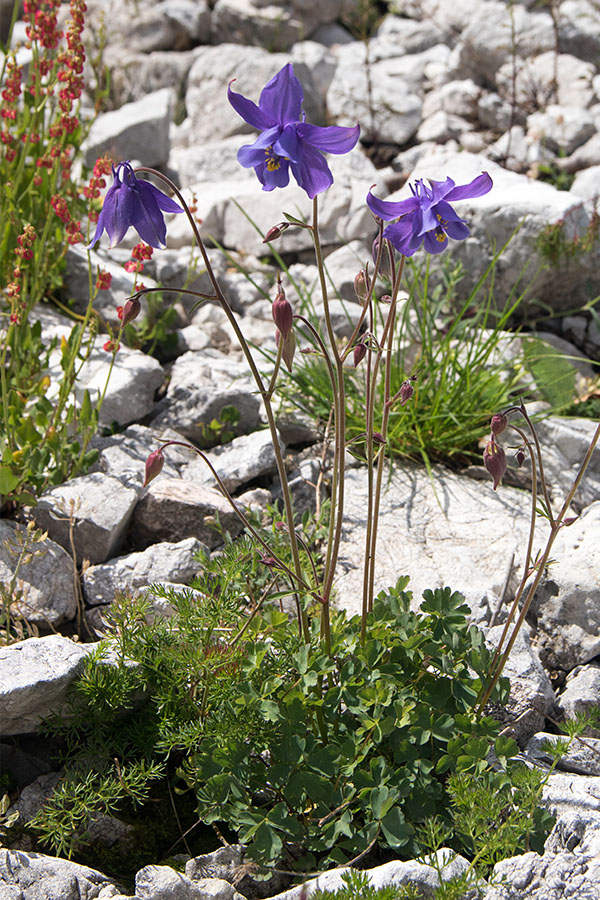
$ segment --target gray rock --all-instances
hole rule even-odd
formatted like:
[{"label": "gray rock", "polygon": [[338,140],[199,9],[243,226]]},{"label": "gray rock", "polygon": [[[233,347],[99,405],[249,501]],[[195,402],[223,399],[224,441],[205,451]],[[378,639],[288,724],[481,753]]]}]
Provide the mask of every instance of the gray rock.
[{"label": "gray rock", "polygon": [[94,564],[104,561],[117,553],[123,541],[128,524],[139,494],[139,488],[125,485],[116,478],[97,472],[77,477],[44,493],[34,510],[34,516],[38,524],[48,532],[51,538],[66,549],[70,549],[70,517],[73,523],[73,541],[78,565],[87,560]]},{"label": "gray rock", "polygon": [[[536,423],[535,427],[542,449],[544,468],[549,484],[551,495],[557,505],[562,505],[572,485],[586,454],[598,424],[591,419],[565,418],[549,416]],[[592,456],[583,479],[574,497],[572,507],[579,513],[600,497],[600,454],[596,451]]]},{"label": "gray rock", "polygon": [[218,518],[221,527],[235,536],[242,530],[242,524],[230,505],[219,492],[183,479],[165,479],[151,483],[136,508],[132,524],[132,538],[138,548],[145,548],[150,544],[165,540],[176,542],[193,536],[213,550],[223,540],[215,526]]},{"label": "gray rock", "polygon": [[196,552],[208,549],[193,536],[177,543],[162,542],[154,544],[145,551],[132,553],[113,559],[102,565],[90,566],[83,573],[84,596],[89,605],[110,604],[119,590],[136,592],[152,583],[167,581],[174,583],[188,584],[198,572],[199,564],[194,558]]},{"label": "gray rock", "polygon": [[[174,117],[181,113],[181,97],[185,96],[188,74],[199,51],[197,49],[177,52],[156,50],[152,52],[132,52],[131,48],[119,44],[106,47],[106,60],[111,69],[111,93],[118,108],[128,103],[140,100],[149,93],[153,93],[164,88],[170,88],[174,93]],[[170,134],[173,143],[175,131],[172,124]]]},{"label": "gray rock", "polygon": [[563,153],[569,155],[595,134],[596,128],[592,117],[588,111],[570,106],[550,105],[542,112],[537,112],[529,116],[527,120],[527,129],[528,135],[533,135],[547,147],[557,154]]},{"label": "gray rock", "polygon": [[513,111],[511,105],[498,94],[493,92],[489,92],[482,95],[478,101],[477,112],[480,124],[495,131],[500,131],[504,132],[510,128],[513,117]]},{"label": "gray rock", "polygon": [[[348,52],[340,55],[341,59],[327,94],[327,107],[334,122],[339,125],[352,126],[360,119],[363,138],[403,145],[414,136],[420,123],[422,103],[413,86],[409,84],[409,76],[414,76],[415,72],[410,63],[416,67],[418,61],[409,56],[409,63],[398,58],[375,63],[370,73],[357,57],[357,51],[354,45],[348,45]],[[423,53],[433,54],[435,47]]]},{"label": "gray rock", "polygon": [[423,103],[423,115],[424,119],[439,111],[443,111],[450,115],[459,117],[468,120],[473,120],[477,117],[479,101],[483,91],[471,79],[461,80],[449,81],[442,86],[429,92],[425,97]]},{"label": "gray rock", "polygon": [[[416,860],[392,861],[366,871],[370,887],[375,890],[387,885],[401,886],[410,884],[418,886],[422,898],[433,898],[441,882],[436,869],[432,866]],[[318,890],[335,892],[343,886],[342,875],[349,870],[341,868],[323,874],[318,877],[276,895],[272,900],[302,900]],[[436,854],[442,873],[442,883],[467,872],[468,861],[448,848],[440,848]]]},{"label": "gray rock", "polygon": [[[440,467],[434,467],[431,476],[419,467],[403,463],[396,466],[382,498],[375,580],[375,592],[395,583],[400,574],[410,574],[415,608],[419,605],[422,591],[448,585],[464,594],[469,605],[476,609],[487,591],[501,597],[506,582],[512,556],[519,560],[528,530],[530,500],[525,494],[510,488],[503,488],[495,494],[490,483],[470,482]],[[343,529],[337,590],[338,604],[353,613],[360,612],[362,600],[362,571],[358,561],[364,558],[365,519],[367,511],[367,488],[366,469],[361,468],[348,471],[346,485],[346,521]],[[516,572],[509,580],[509,587],[516,587]]]},{"label": "gray rock", "polygon": [[600,500],[589,506],[571,526],[561,529],[552,548],[552,558],[557,561],[545,574],[536,593],[530,612],[531,619],[535,620],[540,657],[546,666],[569,671],[578,665],[588,662],[600,654],[600,583],[598,579],[600,568]]},{"label": "gray rock", "polygon": [[[91,447],[99,450],[99,456],[90,471],[100,472],[119,480],[126,485],[132,485],[141,488],[145,479],[145,466],[148,456],[162,444],[168,441],[185,442],[185,436],[171,429],[155,429],[140,425],[130,425],[124,432],[107,435],[96,434],[90,443]],[[171,445],[164,452],[164,464],[161,474],[170,477],[179,477],[184,467],[189,463],[191,451],[185,447]]]},{"label": "gray rock", "polygon": [[[567,815],[577,814],[594,819],[596,824],[600,818],[600,776],[586,776],[575,774],[555,771],[550,774],[542,795],[543,805],[560,820]],[[600,836],[597,827],[590,830],[588,837],[595,840],[597,853],[600,861],[600,847],[597,842]]]},{"label": "gray rock", "polygon": [[[502,723],[506,723],[510,729],[510,734],[522,747],[544,724],[546,714],[554,710],[555,696],[549,679],[530,641],[531,629],[524,623],[520,630],[514,643],[502,674],[510,679],[510,697],[504,709],[493,711]],[[499,625],[486,630],[486,637],[493,647],[497,647],[504,628]],[[503,643],[504,649],[512,632],[509,630],[508,637]]]},{"label": "gray rock", "polygon": [[590,0],[565,0],[561,4],[558,22],[558,30],[560,46],[566,51],[575,55],[580,59],[585,59],[596,65],[600,51],[600,16],[595,3]]},{"label": "gray rock", "polygon": [[551,16],[544,12],[529,12],[521,4],[516,4],[510,9],[503,3],[491,0],[483,4],[477,4],[469,23],[462,33],[459,62],[461,72],[472,77],[478,83],[493,84],[498,69],[515,54],[524,58],[555,48],[555,38]]},{"label": "gray rock", "polygon": [[574,194],[588,200],[596,200],[600,194],[600,164],[584,169],[577,173],[570,190]]},{"label": "gray rock", "polygon": [[230,891],[222,891],[218,893],[208,893],[201,885],[197,885],[185,875],[168,866],[148,865],[138,871],[135,882],[136,898],[140,900],[208,900],[212,897],[216,900],[233,900],[235,892],[233,886],[229,885]]},{"label": "gray rock", "polygon": [[[588,664],[574,669],[567,677],[564,691],[559,695],[558,700],[560,706],[568,718],[573,718],[579,714],[585,714],[591,711],[593,707],[600,707],[600,667],[594,664]],[[600,738],[600,725],[589,732]]]},{"label": "gray rock", "polygon": [[430,116],[424,117],[417,131],[417,141],[434,141],[438,143],[445,143],[450,140],[461,136],[472,129],[472,125],[464,119],[459,116],[448,113],[442,110],[438,110]]},{"label": "gray rock", "polygon": [[107,153],[117,160],[128,159],[140,160],[145,166],[160,166],[167,163],[170,149],[169,130],[172,113],[173,95],[170,88],[164,88],[137,101],[126,104],[119,109],[102,114],[95,120],[85,141],[84,159],[87,166],[92,167],[97,158]]},{"label": "gray rock", "polygon": [[568,54],[561,53],[557,55],[554,49],[535,56],[516,60],[514,66],[512,60],[506,61],[496,74],[496,83],[498,91],[508,103],[514,94],[516,104],[520,107],[531,108],[533,104],[539,109],[544,109],[550,103],[557,103],[564,107],[578,107],[582,109],[590,105],[593,95],[592,80],[595,73],[595,66]]},{"label": "gray rock", "polygon": [[[275,454],[270,431],[266,429],[235,438],[228,444],[214,449],[206,454],[228,491],[232,493],[254,480],[271,476],[277,471]],[[215,478],[207,465],[201,458],[194,458],[181,475],[184,479],[209,486],[215,487]],[[280,439],[279,443],[282,454],[285,454],[285,446]]]},{"label": "gray rock", "polygon": [[224,406],[233,406],[240,413],[237,424],[227,424],[227,430],[237,435],[254,431],[259,425],[260,403],[256,395],[256,386],[250,378],[245,364],[235,362],[218,351],[207,350],[203,352],[189,352],[182,355],[175,363],[171,372],[171,379],[165,399],[156,404],[157,413],[151,424],[153,428],[174,427],[189,440],[201,446],[209,446],[217,442],[207,427],[213,419],[220,420]]},{"label": "gray rock", "polygon": [[76,395],[81,403],[84,391],[88,389],[93,405],[104,394],[99,420],[101,424],[124,426],[143,418],[153,410],[155,393],[161,385],[165,376],[163,368],[156,359],[138,350],[132,350],[122,344],[117,353],[111,371],[110,366],[112,354],[102,348],[94,349],[81,369],[76,385]]},{"label": "gray rock", "polygon": [[98,871],[64,859],[59,859],[39,853],[0,849],[0,889],[4,900],[67,900],[120,900],[123,890],[113,881]]},{"label": "gray rock", "polygon": [[570,156],[562,158],[560,157],[555,160],[555,165],[562,171],[573,173],[593,166],[600,165],[600,133],[596,132],[586,143],[577,148]]},{"label": "gray rock", "polygon": [[[26,529],[7,519],[0,519],[0,581],[7,590],[14,583],[10,605],[10,615],[14,618],[21,618],[34,625],[53,628],[74,618],[77,610],[77,601],[74,586],[75,573],[72,559],[64,549],[53,541],[47,538],[30,543],[31,535]],[[17,567],[17,563],[25,548],[25,556]]]},{"label": "gray rock", "polygon": [[198,43],[209,43],[211,35],[211,15],[207,0],[164,0],[150,7],[140,8],[139,14],[134,17],[131,23],[128,36],[129,46],[145,53],[153,51],[184,51]]},{"label": "gray rock", "polygon": [[59,635],[51,635],[46,637],[29,639],[0,649],[0,718],[4,735],[31,733],[39,730],[40,722],[50,714],[64,714],[67,710],[67,694],[69,687],[81,671],[84,657],[95,648],[93,644],[81,645]]},{"label": "gray rock", "polygon": [[217,0],[214,10],[212,24],[215,43],[229,42],[247,46],[267,47],[273,51],[286,51],[295,43],[308,35],[309,31],[306,30],[301,20],[289,6],[284,7],[274,2],[266,6],[261,2],[255,3],[250,0]]},{"label": "gray rock", "polygon": [[[571,744],[568,752],[557,761],[557,770],[588,776],[600,776],[600,739],[587,737],[580,740],[576,738]],[[547,765],[551,764],[554,758],[548,747],[559,741],[565,741],[564,736],[541,732],[534,735],[527,744],[526,753],[528,757]]]}]

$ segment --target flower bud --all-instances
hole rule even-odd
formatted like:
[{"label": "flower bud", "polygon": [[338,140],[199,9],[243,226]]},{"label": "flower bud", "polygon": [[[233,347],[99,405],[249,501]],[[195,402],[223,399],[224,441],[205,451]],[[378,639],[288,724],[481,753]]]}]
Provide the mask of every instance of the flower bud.
[{"label": "flower bud", "polygon": [[164,464],[164,457],[162,452],[162,448],[158,448],[158,449],[150,453],[146,461],[145,468],[145,478],[143,486],[146,487],[149,483],[151,481],[160,474]]},{"label": "flower bud", "polygon": [[276,336],[276,343],[279,348],[280,340],[283,340],[282,357],[287,368],[291,373],[292,369],[292,364],[296,348],[296,339],[293,331],[290,331],[287,337],[283,338],[281,332],[277,329]]},{"label": "flower bud", "polygon": [[496,490],[500,483],[506,471],[507,465],[506,456],[503,448],[492,438],[487,444],[483,456],[483,460],[485,468],[493,478],[493,489]]},{"label": "flower bud", "polygon": [[403,406],[413,397],[414,393],[414,388],[411,380],[410,379],[403,382],[400,388],[399,392],[400,404]]},{"label": "flower bud", "polygon": [[128,299],[124,305],[121,319],[122,323],[123,328],[137,317],[141,309],[141,305],[137,295]]},{"label": "flower bud", "polygon": [[520,447],[516,452],[515,457],[517,464],[519,468],[523,465],[526,456],[524,448]]},{"label": "flower bud", "polygon": [[267,232],[262,242],[264,243],[268,243],[278,239],[289,226],[290,223],[284,222],[271,227]]},{"label": "flower bud", "polygon": [[365,356],[367,352],[367,347],[363,342],[359,342],[359,343],[355,345],[353,352],[353,364],[355,368],[356,368]]},{"label": "flower bud", "polygon": [[364,301],[367,295],[367,279],[365,270],[363,267],[357,274],[354,279],[354,289],[356,297],[360,302]]},{"label": "flower bud", "polygon": [[387,443],[386,442],[381,432],[374,432],[372,436],[373,443],[379,445],[384,445]]},{"label": "flower bud", "polygon": [[[385,247],[386,242],[384,241],[379,269],[379,275],[389,277],[391,273],[390,271],[389,258],[386,246]],[[374,240],[372,246],[372,256],[374,264],[376,265],[379,248],[380,238],[378,234]]]},{"label": "flower bud", "polygon": [[283,291],[280,291],[273,302],[272,307],[272,311],[273,319],[279,332],[283,335],[285,340],[292,330],[293,324],[293,311],[291,305],[287,300]]},{"label": "flower bud", "polygon": [[507,428],[508,422],[508,417],[504,414],[495,414],[491,420],[491,431],[493,435],[498,435],[502,433]]}]

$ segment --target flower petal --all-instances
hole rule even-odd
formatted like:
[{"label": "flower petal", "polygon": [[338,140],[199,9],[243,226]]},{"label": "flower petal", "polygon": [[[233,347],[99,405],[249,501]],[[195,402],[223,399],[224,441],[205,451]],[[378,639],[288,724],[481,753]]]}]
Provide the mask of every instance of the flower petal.
[{"label": "flower petal", "polygon": [[273,190],[274,188],[285,187],[289,182],[289,162],[282,158],[277,169],[271,169],[264,163],[259,175],[258,166],[255,170],[263,186],[263,190]]},{"label": "flower petal", "polygon": [[141,193],[143,202],[146,202],[146,198],[151,195],[156,202],[160,210],[167,213],[182,213],[183,209],[179,204],[150,182],[141,179],[137,179],[137,188]]},{"label": "flower petal", "polygon": [[376,197],[369,191],[366,201],[369,208],[374,215],[386,221],[389,221],[412,212],[419,208],[419,202],[417,197],[411,197],[405,200],[395,202],[382,200]]},{"label": "flower petal", "polygon": [[444,251],[448,244],[448,239],[445,233],[440,229],[434,229],[424,234],[424,246],[426,251],[432,254],[438,254]]},{"label": "flower petal", "polygon": [[349,127],[331,126],[324,127],[302,122],[295,127],[300,138],[321,151],[337,154],[344,154],[353,149],[357,142],[360,134],[360,126]]},{"label": "flower petal", "polygon": [[447,196],[455,186],[455,182],[448,176],[444,181],[437,181],[429,179],[430,185],[431,204],[436,204],[447,197]]},{"label": "flower petal", "polygon": [[267,127],[275,123],[284,126],[300,119],[304,94],[301,83],[295,75],[292,64],[288,63],[269,81],[262,91],[259,100],[259,108],[263,115],[270,120],[270,124],[266,126],[254,126],[262,128]]},{"label": "flower petal", "polygon": [[434,207],[437,220],[447,235],[453,239],[462,240],[469,236],[470,232],[465,221],[460,217],[457,214],[450,204],[443,200]]},{"label": "flower petal", "polygon": [[383,237],[390,241],[397,251],[406,256],[412,256],[422,243],[422,238],[415,234],[413,221],[409,216],[402,219],[398,222],[389,226],[384,230]]},{"label": "flower petal", "polygon": [[254,167],[264,162],[266,156],[265,151],[272,146],[281,133],[281,129],[278,125],[268,130],[263,132],[258,137],[254,143],[249,145],[244,145],[238,150],[237,159],[243,167],[249,168]]},{"label": "flower petal", "polygon": [[130,192],[132,201],[129,222],[135,229],[146,244],[161,249],[165,248],[166,234],[166,226],[162,213],[154,196],[138,189]]},{"label": "flower petal", "polygon": [[333,176],[325,158],[319,151],[307,144],[302,144],[302,157],[300,162],[291,161],[292,172],[298,183],[312,200],[318,194],[328,189],[333,182]]},{"label": "flower petal", "polygon": [[462,199],[469,199],[481,196],[489,192],[493,185],[492,179],[486,171],[467,184],[455,186],[445,197],[445,201],[454,201]]},{"label": "flower petal", "polygon": [[273,118],[269,115],[252,101],[240,94],[231,90],[231,81],[228,86],[228,98],[230,103],[238,114],[249,124],[262,131],[271,128],[277,124],[277,120]]},{"label": "flower petal", "polygon": [[297,134],[297,126],[293,125],[288,125],[282,132],[275,143],[273,145],[273,149],[275,153],[292,161],[299,164],[302,162],[303,152],[302,144]]}]

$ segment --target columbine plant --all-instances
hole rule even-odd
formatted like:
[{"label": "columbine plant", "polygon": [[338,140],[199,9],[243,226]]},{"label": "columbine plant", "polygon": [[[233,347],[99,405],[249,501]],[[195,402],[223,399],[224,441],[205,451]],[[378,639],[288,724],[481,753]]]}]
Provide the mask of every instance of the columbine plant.
[{"label": "columbine plant", "polygon": [[[288,185],[291,174],[313,202],[311,223],[289,216],[269,230],[265,240],[276,240],[288,227],[306,228],[313,241],[324,310],[324,333],[293,309],[279,280],[272,308],[278,350],[270,376],[261,375],[239,323],[217,280],[190,207],[170,179],[152,169],[118,163],[92,242],[106,233],[114,246],[132,226],[154,248],[165,245],[164,212],[185,212],[211,282],[211,292],[176,291],[220,304],[235,332],[264,404],[281,483],[285,521],[277,523],[276,535],[287,535],[286,551],[236,505],[204,452],[185,443],[202,458],[257,545],[270,584],[233,629],[219,629],[217,657],[235,647],[235,695],[227,722],[234,721],[245,707],[249,724],[243,735],[223,733],[219,715],[211,721],[199,680],[189,698],[193,723],[159,741],[161,748],[185,746],[191,751],[182,775],[196,791],[203,822],[226,820],[257,855],[274,861],[293,840],[314,856],[307,861],[358,861],[377,844],[405,852],[414,851],[415,823],[444,805],[443,773],[466,767],[476,775],[486,770],[490,744],[497,735],[497,724],[474,710],[478,700],[505,699],[507,685],[487,678],[490,662],[482,633],[468,623],[463,598],[447,589],[426,593],[422,620],[410,613],[410,596],[403,591],[408,579],[374,599],[376,546],[389,420],[392,409],[412,403],[416,374],[411,374],[394,394],[391,389],[391,363],[398,298],[405,260],[421,247],[436,254],[470,233],[449,203],[483,195],[493,186],[486,172],[460,187],[451,180],[416,184],[409,199],[395,203],[366,197],[379,227],[373,259],[356,276],[355,289],[361,308],[351,338],[340,344],[334,334],[318,221],[318,197],[333,181],[324,153],[350,152],[358,140],[359,128],[320,127],[304,122],[301,87],[289,63],[266,85],[257,104],[229,88],[229,102],[260,134],[256,141],[239,149],[240,164],[253,168],[265,191]],[[298,529],[276,427],[273,400],[282,364],[292,369],[297,339],[307,339],[324,360],[332,385],[334,443],[329,524],[322,565],[318,565]],[[344,517],[344,468],[346,447],[345,369],[361,367],[365,375],[365,453],[369,482],[362,616],[348,621],[342,613],[332,615],[330,605]],[[501,416],[493,424],[485,462],[499,483],[504,470],[503,451],[496,439],[506,424]],[[292,635],[283,612],[262,606],[266,598],[293,596],[299,631]],[[161,473],[166,448],[178,441],[167,441],[151,453],[146,464],[145,485]],[[227,602],[227,585],[213,594],[209,577],[202,585],[208,604]],[[154,289],[140,288],[125,304],[128,319]],[[378,310],[374,285],[385,270],[390,290]],[[139,177],[153,174],[177,197],[178,203]],[[384,409],[376,422],[374,396],[381,379],[384,386]],[[213,632],[202,631],[203,649],[215,657]],[[182,683],[189,685],[189,664]]]}]

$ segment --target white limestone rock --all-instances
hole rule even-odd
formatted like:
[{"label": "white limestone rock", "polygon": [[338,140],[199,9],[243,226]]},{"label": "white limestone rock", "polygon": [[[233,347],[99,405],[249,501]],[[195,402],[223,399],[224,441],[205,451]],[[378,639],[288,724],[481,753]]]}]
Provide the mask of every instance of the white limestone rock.
[{"label": "white limestone rock", "polygon": [[84,147],[84,162],[88,166],[92,168],[97,158],[107,153],[117,160],[133,159],[141,161],[145,166],[160,166],[167,163],[170,149],[169,129],[172,116],[173,94],[171,88],[163,88],[116,110],[101,114],[94,122],[86,139]]},{"label": "white limestone rock", "polygon": [[164,478],[153,481],[137,505],[133,518],[131,535],[135,546],[141,549],[160,541],[178,542],[193,536],[213,550],[223,541],[217,526],[217,517],[221,527],[235,536],[242,530],[242,524],[230,505],[220,492],[189,480]]},{"label": "white limestone rock", "polygon": [[80,566],[85,559],[92,563],[101,563],[118,553],[124,537],[141,488],[134,485],[126,485],[116,478],[96,472],[74,478],[64,484],[45,491],[32,512],[38,525],[48,531],[51,538],[66,549],[70,550],[70,519],[72,519],[72,533],[77,562]]},{"label": "white limestone rock", "polygon": [[540,659],[550,668],[570,670],[593,659],[600,654],[600,581],[597,576],[600,569],[600,501],[596,501],[586,508],[579,519],[568,527],[560,530],[552,549],[552,558],[557,561],[546,572],[536,593],[530,614],[535,618]]},{"label": "white limestone rock", "polygon": [[557,153],[571,154],[593,136],[596,130],[593,119],[587,110],[568,106],[550,105],[542,112],[537,112],[529,116],[527,120],[527,134],[544,142],[545,146]]},{"label": "white limestone rock", "polygon": [[[235,438],[230,443],[207,452],[206,456],[215,469],[228,491],[232,493],[251,482],[261,478],[268,478],[276,472],[276,460],[270,431],[265,429]],[[201,458],[195,458],[184,470],[182,477],[187,480],[212,487],[216,486],[215,478],[206,463]],[[285,446],[281,440],[279,441],[281,452],[285,455]]]},{"label": "white limestone rock", "polygon": [[[77,609],[77,602],[74,586],[74,571],[73,560],[63,548],[47,537],[39,542],[30,543],[27,538],[28,533],[25,528],[7,519],[0,519],[0,581],[7,590],[14,580],[14,588],[9,606],[11,617],[24,620],[31,624],[44,628],[54,628],[63,623],[74,619]],[[25,557],[17,567],[17,562],[24,546],[27,550]]]},{"label": "white limestone rock", "polygon": [[65,714],[68,708],[67,695],[70,686],[82,670],[83,660],[94,648],[94,644],[79,644],[59,635],[55,634],[46,637],[32,638],[0,648],[0,718],[4,735],[35,733],[39,730],[42,720],[52,714]]},{"label": "white limestone rock", "polygon": [[198,572],[199,564],[194,558],[196,552],[207,549],[197,538],[191,537],[176,543],[160,541],[144,551],[131,553],[112,559],[106,563],[88,567],[83,574],[83,586],[86,602],[93,606],[112,603],[117,591],[125,591],[136,593],[151,584],[166,581],[177,584],[188,584]]}]

